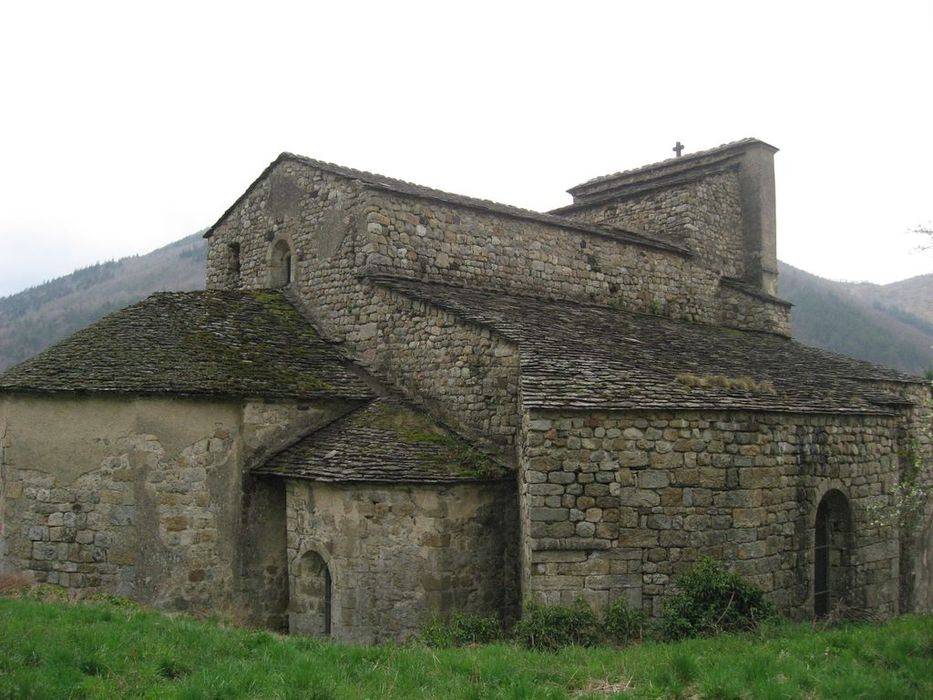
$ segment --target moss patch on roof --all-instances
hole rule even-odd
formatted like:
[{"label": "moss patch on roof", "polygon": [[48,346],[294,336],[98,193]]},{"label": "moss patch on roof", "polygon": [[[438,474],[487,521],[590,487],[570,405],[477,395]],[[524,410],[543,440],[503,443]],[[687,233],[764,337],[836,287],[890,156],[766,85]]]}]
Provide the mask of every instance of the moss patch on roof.
[{"label": "moss patch on roof", "polygon": [[492,457],[479,450],[452,430],[440,424],[427,413],[394,398],[381,398],[341,418],[273,456],[254,471],[255,473],[332,482],[438,482],[499,480],[510,473]]},{"label": "moss patch on roof", "polygon": [[311,324],[290,304],[281,292],[270,290],[236,291],[209,290],[179,293],[157,293],[143,301],[108,316],[0,376],[0,390],[39,392],[83,391],[121,393],[250,396],[301,398],[327,397],[368,398],[373,395],[333,345],[323,340]]}]

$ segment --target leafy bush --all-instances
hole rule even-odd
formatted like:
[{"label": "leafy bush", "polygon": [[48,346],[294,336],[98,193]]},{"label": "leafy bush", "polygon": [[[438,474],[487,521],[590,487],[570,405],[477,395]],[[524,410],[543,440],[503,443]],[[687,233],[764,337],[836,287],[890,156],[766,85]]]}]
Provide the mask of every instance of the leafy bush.
[{"label": "leafy bush", "polygon": [[678,592],[665,603],[661,621],[661,632],[666,639],[677,639],[717,634],[721,632],[751,630],[764,620],[775,617],[774,607],[765,599],[763,590],[726,569],[722,563],[710,558],[705,558],[676,580]]},{"label": "leafy bush", "polygon": [[500,639],[502,634],[500,622],[496,616],[483,616],[456,612],[447,620],[436,618],[421,628],[419,636],[422,642],[433,647],[453,647],[471,644],[481,644],[490,643]]},{"label": "leafy bush", "polygon": [[584,600],[579,599],[570,607],[544,605],[532,602],[526,603],[521,620],[513,627],[512,634],[516,642],[529,649],[553,650],[566,646],[592,646],[599,642],[599,623],[594,613]]},{"label": "leafy bush", "polygon": [[605,613],[604,622],[604,629],[608,638],[619,645],[642,639],[648,626],[648,619],[644,612],[630,607],[625,599],[620,598],[609,605]]}]

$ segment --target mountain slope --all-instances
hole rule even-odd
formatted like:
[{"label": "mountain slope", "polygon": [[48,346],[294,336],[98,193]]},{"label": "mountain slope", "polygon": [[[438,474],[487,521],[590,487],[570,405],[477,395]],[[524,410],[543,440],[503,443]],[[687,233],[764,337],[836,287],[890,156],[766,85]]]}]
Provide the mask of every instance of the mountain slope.
[{"label": "mountain slope", "polygon": [[904,311],[912,315],[923,319],[933,325],[933,274],[925,274],[883,286],[869,283],[860,283],[848,285],[850,294],[864,302],[879,305]]},{"label": "mountain slope", "polygon": [[780,296],[795,305],[792,311],[792,334],[801,342],[920,375],[933,367],[933,275],[924,275],[888,285],[836,282],[818,277],[780,262],[779,275]]},{"label": "mountain slope", "polygon": [[203,288],[206,242],[198,232],[150,253],[97,264],[7,297],[0,298],[0,371],[25,359],[109,313],[140,300],[159,290],[183,291]]}]

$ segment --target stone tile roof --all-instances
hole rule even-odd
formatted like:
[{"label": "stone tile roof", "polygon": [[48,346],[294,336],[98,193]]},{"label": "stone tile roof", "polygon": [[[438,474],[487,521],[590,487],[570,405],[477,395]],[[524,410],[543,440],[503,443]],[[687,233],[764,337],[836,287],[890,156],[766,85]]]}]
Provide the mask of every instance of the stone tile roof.
[{"label": "stone tile roof", "polygon": [[330,482],[436,483],[497,480],[507,477],[509,472],[489,456],[479,451],[458,435],[434,421],[428,414],[397,399],[383,397],[351,412],[269,458],[265,463],[252,470],[257,474]]},{"label": "stone tile roof", "polygon": [[410,297],[448,310],[463,319],[491,329],[519,346],[523,405],[538,408],[625,409],[741,409],[793,412],[882,413],[905,401],[878,385],[878,381],[922,383],[918,378],[800,344],[776,335],[718,328],[601,307],[405,280],[382,278],[379,283]]},{"label": "stone tile roof", "polygon": [[538,212],[482,199],[455,194],[380,175],[285,152],[273,161],[247,189],[204,234],[205,239],[211,237],[214,230],[265,177],[280,162],[290,160],[316,169],[360,182],[369,187],[405,195],[429,199],[456,206],[460,206],[506,216],[582,231],[603,237],[607,237],[688,257],[694,254],[686,248],[639,233],[628,231],[618,227],[601,226],[572,220],[551,214]]},{"label": "stone tile roof", "polygon": [[331,344],[326,343],[279,291],[227,291],[211,290],[179,293],[157,293],[139,303],[112,314],[73,335],[49,349],[0,375],[0,390],[39,392],[79,391],[152,394],[209,395],[309,398],[327,396],[364,399],[373,395]]}]

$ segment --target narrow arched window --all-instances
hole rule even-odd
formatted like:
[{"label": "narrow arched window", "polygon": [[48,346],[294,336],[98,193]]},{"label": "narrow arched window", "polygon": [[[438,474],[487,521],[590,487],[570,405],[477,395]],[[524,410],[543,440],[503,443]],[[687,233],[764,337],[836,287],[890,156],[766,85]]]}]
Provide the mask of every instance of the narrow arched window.
[{"label": "narrow arched window", "polygon": [[269,286],[275,288],[287,286],[293,282],[294,278],[294,267],[293,252],[291,246],[287,240],[283,239],[279,239],[273,245],[270,252],[269,261]]},{"label": "narrow arched window", "polygon": [[236,242],[228,244],[228,258],[230,274],[233,281],[238,284],[240,280],[241,266],[241,253],[240,244]]}]

